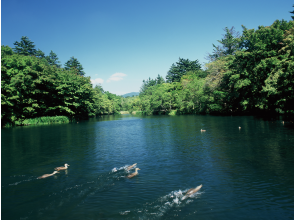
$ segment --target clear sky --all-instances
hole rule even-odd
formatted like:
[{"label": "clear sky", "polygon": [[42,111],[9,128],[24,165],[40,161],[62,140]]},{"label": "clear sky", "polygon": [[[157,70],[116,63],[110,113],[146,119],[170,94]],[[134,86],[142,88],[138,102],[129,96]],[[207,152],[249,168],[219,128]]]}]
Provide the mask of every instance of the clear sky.
[{"label": "clear sky", "polygon": [[165,77],[171,65],[178,61],[179,57],[191,60],[199,60],[201,64],[207,61],[203,58],[213,50],[212,43],[216,44],[222,37],[224,28],[234,26],[237,31],[242,32],[241,24],[250,29],[256,28],[260,25],[269,26],[276,20],[292,20],[289,12],[294,10],[292,0],[250,0],[244,1],[232,0],[132,0],[8,0],[1,0],[1,45],[7,45],[13,48],[13,43],[20,40],[22,36],[27,36],[36,45],[36,49],[40,49],[47,55],[52,51],[57,54],[62,65],[73,56],[81,63],[87,76],[90,76],[94,83],[101,83],[104,90],[119,95],[131,92],[139,92],[143,80],[150,78],[154,79],[158,74]]}]

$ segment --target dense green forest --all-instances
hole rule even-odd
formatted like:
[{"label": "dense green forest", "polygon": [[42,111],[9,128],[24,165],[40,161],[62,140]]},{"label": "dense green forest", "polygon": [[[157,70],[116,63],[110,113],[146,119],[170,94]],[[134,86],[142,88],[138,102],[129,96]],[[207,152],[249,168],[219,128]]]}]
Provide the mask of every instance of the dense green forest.
[{"label": "dense green forest", "polygon": [[201,65],[198,60],[192,61],[188,59],[181,58],[167,70],[166,80],[160,75],[155,79],[143,80],[139,96],[125,98],[105,91],[101,86],[92,86],[90,77],[86,77],[81,64],[75,57],[71,57],[62,67],[56,54],[52,51],[47,56],[39,49],[35,49],[34,43],[27,37],[22,37],[20,42],[14,42],[15,48],[1,45],[1,126],[25,124],[25,120],[47,116],[65,116],[71,121],[91,117],[102,114],[113,114],[125,110],[130,112],[138,111],[144,114],[191,114],[195,113],[212,114],[238,114],[242,113],[257,114],[294,114],[294,21],[277,20],[270,26],[259,26],[256,30],[243,27],[243,33],[239,34],[234,28],[225,28],[223,38],[218,41],[218,45],[213,45],[213,52],[207,56],[208,63]]},{"label": "dense green forest", "polygon": [[257,30],[244,28],[242,35],[235,31],[234,27],[224,29],[225,33],[222,39],[218,41],[219,45],[213,45],[214,51],[207,56],[208,62],[205,66],[201,66],[198,60],[192,61],[188,59],[179,58],[178,62],[172,65],[167,73],[166,82],[160,75],[155,79],[144,80],[141,88],[139,97],[133,98],[129,104],[129,111],[142,111],[147,114],[157,113],[162,114],[171,113],[175,111],[178,114],[201,113],[218,114],[294,114],[294,21],[277,20],[270,26],[259,26]]},{"label": "dense green forest", "polygon": [[71,57],[65,64],[62,69],[57,56],[52,50],[47,57],[40,49],[36,50],[32,41],[27,37],[22,37],[20,42],[14,42],[15,48],[13,49],[8,46],[1,46],[1,126],[14,125],[22,125],[26,119],[35,118],[45,116],[65,116],[72,120],[77,120],[84,118],[95,116],[98,114],[112,114],[122,110],[123,98],[103,90],[101,86],[92,87],[90,77],[86,77],[82,66],[76,58]]}]

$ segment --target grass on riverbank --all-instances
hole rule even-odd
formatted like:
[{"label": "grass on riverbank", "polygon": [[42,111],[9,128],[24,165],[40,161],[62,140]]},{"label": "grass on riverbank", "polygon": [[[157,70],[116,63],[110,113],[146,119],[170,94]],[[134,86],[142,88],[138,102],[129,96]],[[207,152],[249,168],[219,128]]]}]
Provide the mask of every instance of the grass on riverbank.
[{"label": "grass on riverbank", "polygon": [[41,117],[28,119],[26,119],[22,121],[19,120],[14,122],[13,124],[11,123],[9,123],[3,126],[6,127],[20,126],[29,125],[40,125],[45,124],[62,123],[69,123],[70,121],[70,119],[66,116],[45,116]]}]

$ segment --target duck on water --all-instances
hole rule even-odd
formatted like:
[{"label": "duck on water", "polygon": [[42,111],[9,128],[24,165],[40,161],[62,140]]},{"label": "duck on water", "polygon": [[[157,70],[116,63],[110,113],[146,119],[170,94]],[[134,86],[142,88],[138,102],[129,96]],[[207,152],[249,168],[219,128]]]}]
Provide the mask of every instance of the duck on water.
[{"label": "duck on water", "polygon": [[197,192],[201,189],[202,185],[203,184],[200,185],[195,188],[193,188],[189,189],[182,199],[183,200],[189,197]]},{"label": "duck on water", "polygon": [[137,163],[136,163],[132,165],[127,167],[126,170],[128,171],[137,165]]},{"label": "duck on water", "polygon": [[137,175],[138,175],[138,170],[141,170],[138,168],[136,168],[134,173],[131,174],[127,176],[127,178],[131,178]]},{"label": "duck on water", "polygon": [[71,166],[66,163],[64,166],[65,167],[59,167],[53,168],[58,171],[63,170],[65,170],[69,167],[67,166]]},{"label": "duck on water", "polygon": [[55,171],[51,174],[45,174],[37,178],[37,179],[41,179],[46,178],[50,176],[52,176],[57,173],[60,173],[57,171]]}]

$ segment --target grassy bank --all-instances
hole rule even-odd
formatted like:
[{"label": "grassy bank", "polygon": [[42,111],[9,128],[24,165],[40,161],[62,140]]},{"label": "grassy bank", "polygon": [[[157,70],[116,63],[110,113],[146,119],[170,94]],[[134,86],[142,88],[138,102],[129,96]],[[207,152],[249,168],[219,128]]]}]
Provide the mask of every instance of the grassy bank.
[{"label": "grassy bank", "polygon": [[42,117],[27,119],[26,119],[22,121],[19,120],[14,122],[14,124],[11,123],[9,124],[4,125],[4,127],[20,126],[35,125],[53,124],[54,123],[69,123],[70,121],[70,119],[68,117],[64,116],[54,116],[50,117],[48,116],[44,116]]}]

